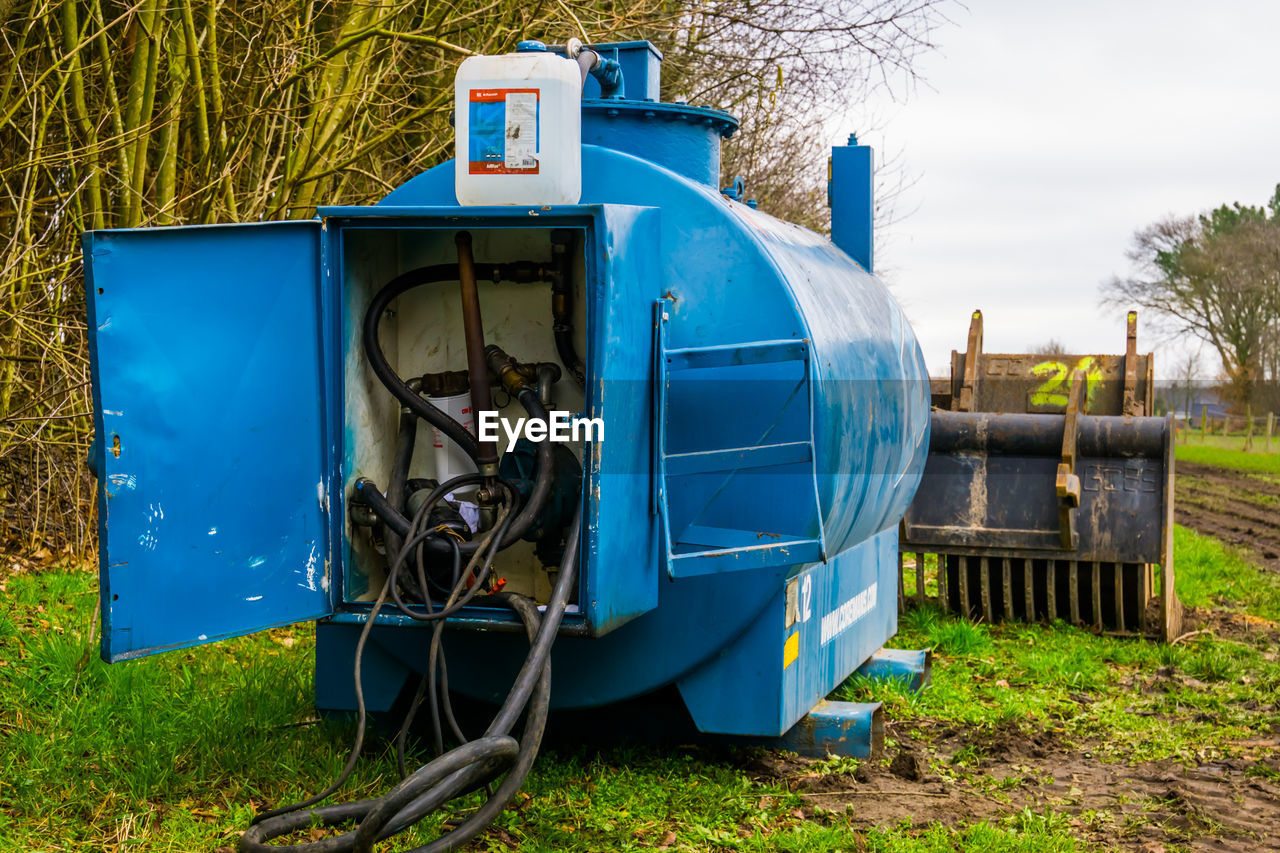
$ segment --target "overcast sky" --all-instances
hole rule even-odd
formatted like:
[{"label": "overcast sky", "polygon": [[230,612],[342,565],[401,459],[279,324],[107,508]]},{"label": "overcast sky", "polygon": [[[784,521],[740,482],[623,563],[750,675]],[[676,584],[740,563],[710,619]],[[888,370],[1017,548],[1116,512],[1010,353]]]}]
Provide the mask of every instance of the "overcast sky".
[{"label": "overcast sky", "polygon": [[[1129,268],[1124,254],[1134,230],[1169,213],[1190,214],[1231,201],[1262,205],[1280,180],[1280,93],[1276,41],[1280,33],[1280,1],[1247,2],[973,0],[947,10],[952,22],[935,32],[938,47],[917,65],[925,81],[893,98],[886,94],[854,110],[850,121],[879,127],[861,139],[876,146],[878,156],[898,154],[905,172],[916,181],[897,204],[906,216],[877,248],[877,263],[912,320],[932,373],[946,376],[951,349],[963,349],[971,309],[983,309],[987,352],[1019,352],[1055,337],[1076,352],[1123,352],[1124,311],[1098,307],[1099,284]],[[1171,375],[1182,345],[1161,343],[1140,315],[1139,346],[1157,351],[1157,375]],[[1219,362],[1206,356],[1206,367],[1216,372]]]}]

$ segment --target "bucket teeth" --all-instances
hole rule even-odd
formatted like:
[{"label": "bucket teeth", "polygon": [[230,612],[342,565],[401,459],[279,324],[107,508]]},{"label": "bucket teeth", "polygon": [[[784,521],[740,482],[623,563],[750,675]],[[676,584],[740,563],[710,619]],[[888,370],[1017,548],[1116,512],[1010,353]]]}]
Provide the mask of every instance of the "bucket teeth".
[{"label": "bucket teeth", "polygon": [[[1073,561],[1011,557],[992,557],[916,552],[903,555],[900,567],[902,608],[936,605],[943,610],[966,614],[971,620],[994,623],[1003,621],[1048,622],[1059,620],[1108,634],[1144,635],[1149,628],[1147,612],[1154,599],[1151,567],[1143,564],[1102,561]],[[930,593],[935,583],[937,594]]]}]

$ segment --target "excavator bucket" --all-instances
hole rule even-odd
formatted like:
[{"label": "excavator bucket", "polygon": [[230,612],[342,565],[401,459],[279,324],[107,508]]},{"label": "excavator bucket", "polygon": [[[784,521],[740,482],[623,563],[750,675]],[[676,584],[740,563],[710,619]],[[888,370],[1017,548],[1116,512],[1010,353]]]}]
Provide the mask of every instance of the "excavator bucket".
[{"label": "excavator bucket", "polygon": [[951,380],[934,380],[930,448],[921,485],[900,530],[900,606],[935,600],[943,608],[981,621],[1061,619],[1105,633],[1154,635],[1171,642],[1181,631],[1182,609],[1174,591],[1172,542],[1174,466],[1172,417],[1153,417],[1152,355],[1137,353],[1136,314],[1130,311],[1125,355],[989,354],[982,352],[982,314],[974,311],[966,352],[953,352]]}]

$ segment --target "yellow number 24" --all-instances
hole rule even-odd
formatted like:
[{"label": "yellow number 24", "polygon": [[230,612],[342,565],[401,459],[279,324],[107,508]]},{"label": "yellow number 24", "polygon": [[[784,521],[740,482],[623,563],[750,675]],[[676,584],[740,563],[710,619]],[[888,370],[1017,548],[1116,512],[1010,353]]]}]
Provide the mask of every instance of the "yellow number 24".
[{"label": "yellow number 24", "polygon": [[1078,362],[1073,370],[1069,371],[1065,363],[1058,361],[1045,361],[1033,366],[1030,372],[1037,377],[1047,377],[1045,381],[1032,392],[1030,401],[1033,407],[1050,406],[1066,406],[1074,372],[1078,369],[1086,375],[1086,410],[1093,395],[1097,381],[1102,378],[1102,370],[1093,356],[1085,356]]}]

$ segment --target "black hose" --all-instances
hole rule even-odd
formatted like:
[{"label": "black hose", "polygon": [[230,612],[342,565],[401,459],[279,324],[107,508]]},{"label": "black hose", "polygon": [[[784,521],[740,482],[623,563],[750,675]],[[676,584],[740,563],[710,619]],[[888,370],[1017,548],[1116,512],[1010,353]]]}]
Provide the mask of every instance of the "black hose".
[{"label": "black hose", "polygon": [[[384,386],[404,405],[416,415],[439,429],[465,451],[474,462],[482,454],[476,437],[460,423],[413,390],[393,370],[381,348],[378,332],[382,316],[393,301],[407,290],[426,284],[459,280],[459,266],[455,263],[426,266],[408,271],[396,277],[376,293],[365,314],[363,325],[363,346],[371,367]],[[528,280],[539,268],[530,262],[490,264],[476,262],[475,267],[478,273],[488,272],[491,280]]]},{"label": "black hose", "polygon": [[[503,543],[504,548],[515,542],[527,532],[543,511],[554,481],[554,446],[548,438],[538,443],[533,487],[521,510],[514,520],[507,538]],[[546,423],[550,421],[549,413],[541,401],[535,387],[527,386],[520,391],[518,398],[530,417]]]},{"label": "black hose", "polygon": [[[544,730],[550,702],[550,653],[575,577],[583,507],[580,501],[567,536],[572,545],[567,551],[549,601],[530,650],[507,698],[485,734],[486,738],[509,732],[527,705],[528,712],[517,759],[493,795],[465,821],[444,837],[416,849],[410,853],[442,853],[465,844],[485,829],[506,806],[520,789],[536,757]],[[416,821],[438,807],[436,791],[429,791],[419,800],[411,804],[399,818],[411,817]],[[511,596],[510,602],[528,626],[537,611],[530,601],[521,596]]]},{"label": "black hose", "polygon": [[[405,614],[418,621],[437,621],[442,620],[462,609],[481,591],[488,577],[493,560],[501,546],[500,542],[510,523],[510,512],[504,508],[504,514],[492,532],[480,544],[458,580],[473,579],[471,586],[459,596],[453,596],[438,610],[432,609],[425,613],[410,608],[396,597],[397,606]],[[393,594],[402,562],[398,561],[393,566],[389,576],[392,586]],[[488,555],[483,554],[484,548],[488,548]],[[415,539],[415,545],[420,541],[428,541]]]},{"label": "black hose", "polygon": [[[398,553],[358,639],[354,665],[354,688],[358,709],[357,735],[343,769],[335,781],[320,793],[295,803],[268,811],[256,816],[246,836],[251,834],[255,826],[286,817],[326,799],[342,787],[353,771],[362,750],[367,718],[361,673],[364,649],[372,626],[378,613],[386,600],[389,589],[394,589],[396,572],[418,541],[434,534],[434,530],[418,531],[429,515],[433,503],[429,501],[421,505],[407,534],[409,539]],[[332,815],[338,823],[355,818],[344,818],[340,807],[333,807]],[[488,539],[494,538],[492,532]]]},{"label": "black hose", "polygon": [[[408,736],[419,708],[428,692],[427,688],[430,679],[430,703],[432,727],[436,755],[444,753],[440,710],[443,705],[445,721],[449,724],[451,732],[459,743],[467,741],[454,717],[449,696],[447,669],[441,641],[437,636],[447,623],[440,621],[434,626],[427,672],[420,679],[413,698],[395,738],[397,766],[401,778],[406,777],[406,748]],[[462,577],[461,555],[456,546],[458,539],[449,536],[447,540],[454,545],[452,582],[449,589],[455,589]],[[412,612],[397,598],[397,603],[402,612]],[[434,606],[430,599],[424,595],[423,602],[429,607]],[[422,570],[422,558],[419,553],[417,561],[420,575]],[[437,695],[436,673],[439,669],[438,700]]]},{"label": "black hose", "polygon": [[[583,506],[580,500],[567,536],[572,546],[567,550],[544,615],[539,616],[532,603],[521,596],[501,596],[520,616],[533,638],[531,648],[508,696],[483,737],[455,748],[424,765],[381,798],[282,814],[259,821],[243,834],[238,845],[241,853],[269,853],[286,849],[298,853],[370,852],[374,843],[405,829],[451,799],[473,790],[506,770],[500,786],[471,816],[447,834],[426,845],[414,849],[413,853],[440,853],[460,847],[476,837],[503,810],[523,784],[540,746],[550,705],[550,650],[560,624],[576,574]],[[263,842],[317,823],[328,826],[338,825],[359,820],[358,829],[322,841],[290,846],[270,846]],[[361,636],[365,639],[385,598],[392,578],[390,573]],[[518,743],[508,734],[527,708],[523,739]],[[363,722],[365,711],[358,673],[358,652],[356,690],[360,717]],[[411,538],[397,556],[397,565],[407,559],[414,543]],[[415,528],[424,516],[415,516]]]},{"label": "black hose", "polygon": [[[554,481],[554,447],[548,439],[538,443],[533,487],[528,498],[502,539],[499,548],[506,548],[520,539],[531,527],[543,510]],[[408,535],[409,521],[382,494],[374,482],[366,478],[359,478],[356,483],[356,491],[388,528],[403,536]],[[542,404],[535,388],[527,386],[519,392],[518,399],[531,417],[549,422],[549,413]],[[451,545],[440,538],[423,540],[423,547],[435,556],[443,557],[451,554]],[[459,543],[458,547],[465,557],[475,553],[479,546],[475,541]],[[459,481],[462,477],[449,481],[451,491]],[[463,475],[469,477],[478,477],[481,475]]]},{"label": "black hose", "polygon": [[372,480],[362,477],[356,481],[355,490],[360,499],[367,503],[388,530],[393,531],[398,537],[407,537],[410,527],[410,522],[399,512],[393,508]]},{"label": "black hose", "polygon": [[375,295],[365,315],[363,327],[363,342],[366,355],[375,374],[389,391],[416,415],[439,429],[474,459],[481,453],[475,436],[460,423],[410,388],[393,370],[381,349],[378,333],[381,319],[391,302],[404,292],[414,287],[433,282],[457,280],[459,272],[457,264],[441,264],[411,270],[393,279]]},{"label": "black hose", "polygon": [[[295,812],[320,802],[339,790],[353,771],[362,750],[367,717],[363,695],[363,680],[361,674],[363,654],[374,618],[384,603],[393,580],[394,571],[389,573],[373,606],[370,618],[363,628],[357,642],[354,667],[354,687],[358,708],[357,735],[343,769],[336,780],[320,793],[295,803],[265,812],[255,817],[253,824],[259,824]],[[415,543],[415,539],[431,535],[432,531],[417,533],[416,529],[429,515],[431,503],[424,503],[415,517],[413,525],[406,533],[413,534],[398,553],[397,564],[409,553]]]}]

